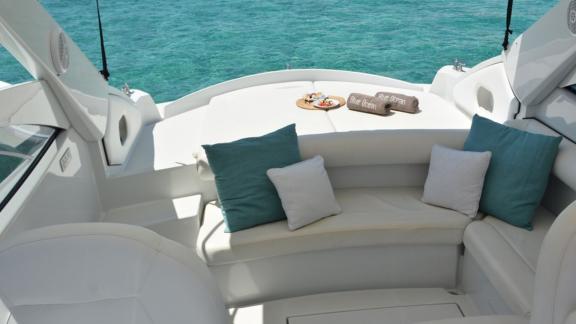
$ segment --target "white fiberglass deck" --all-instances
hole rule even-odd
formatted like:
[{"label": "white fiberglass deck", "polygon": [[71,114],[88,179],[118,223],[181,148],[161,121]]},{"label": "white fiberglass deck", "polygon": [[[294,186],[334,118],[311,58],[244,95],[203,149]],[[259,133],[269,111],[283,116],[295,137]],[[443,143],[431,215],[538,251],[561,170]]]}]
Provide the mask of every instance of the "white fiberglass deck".
[{"label": "white fiberglass deck", "polygon": [[238,308],[234,308],[230,310],[234,323],[271,324],[327,324],[361,323],[366,324],[411,324],[424,321],[466,317],[479,315],[475,306],[466,295],[454,294],[439,288],[413,289],[384,289],[320,294],[273,301],[262,304]]},{"label": "white fiberglass deck", "polygon": [[[298,135],[340,132],[392,129],[466,129],[470,127],[471,119],[452,104],[435,94],[428,92],[363,83],[334,81],[296,81],[270,84],[250,87],[214,96],[207,105],[178,114],[144,128],[129,165],[126,170],[129,174],[170,168],[195,163],[195,153],[200,151],[200,145],[227,142],[247,137],[258,136],[268,133],[292,123],[296,123]],[[321,92],[346,98],[353,92],[373,95],[380,91],[394,92],[417,97],[420,103],[420,112],[416,114],[396,112],[389,116],[381,116],[351,111],[346,106],[326,112],[305,110],[297,107],[294,102],[306,93]]]}]

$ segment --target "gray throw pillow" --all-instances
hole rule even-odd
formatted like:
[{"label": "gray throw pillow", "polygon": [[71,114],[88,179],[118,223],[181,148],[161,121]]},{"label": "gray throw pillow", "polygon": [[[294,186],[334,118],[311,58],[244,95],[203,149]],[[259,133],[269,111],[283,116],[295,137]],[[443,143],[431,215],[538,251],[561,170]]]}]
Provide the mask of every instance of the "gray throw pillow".
[{"label": "gray throw pillow", "polygon": [[319,220],[325,217],[340,213],[341,209],[334,195],[333,189],[326,171],[324,167],[324,160],[320,155],[313,158],[286,167],[269,169],[267,174],[277,191],[288,220],[288,225],[290,230],[294,230]]},{"label": "gray throw pillow", "polygon": [[473,152],[456,150],[434,144],[432,151],[428,175],[425,185],[422,201],[430,204],[455,210],[460,212],[470,217],[475,217],[478,211],[480,201],[486,173],[490,163],[491,156],[491,152]]}]

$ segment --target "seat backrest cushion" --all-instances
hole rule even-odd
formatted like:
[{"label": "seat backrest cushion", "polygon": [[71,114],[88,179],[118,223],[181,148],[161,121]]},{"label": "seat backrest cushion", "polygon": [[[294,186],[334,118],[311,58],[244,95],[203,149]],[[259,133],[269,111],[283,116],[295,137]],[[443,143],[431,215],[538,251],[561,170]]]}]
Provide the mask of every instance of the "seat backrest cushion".
[{"label": "seat backrest cushion", "polygon": [[218,290],[207,268],[192,251],[143,228],[119,224],[72,224],[53,226],[34,230],[0,243],[0,297],[19,324],[37,323],[50,324],[87,323],[204,323],[225,324],[230,320]]},{"label": "seat backrest cushion", "polygon": [[[349,185],[355,187],[392,186],[409,186],[424,185],[427,169],[433,144],[437,144],[456,149],[462,149],[468,133],[467,129],[401,129],[393,130],[382,130],[337,132],[299,136],[299,148],[303,159],[308,159],[318,155],[322,156],[332,182],[335,188],[341,188]],[[197,157],[199,173],[203,180],[211,181],[214,177],[205,155],[202,151]]]},{"label": "seat backrest cushion", "polygon": [[539,257],[536,274],[534,294],[534,301],[531,324],[564,324],[576,309],[576,201],[570,205],[559,215],[547,234],[542,246]]},{"label": "seat backrest cushion", "polygon": [[299,142],[302,158],[307,159],[317,155],[323,156],[326,167],[337,167],[360,166],[404,164],[429,164],[432,146],[436,144],[461,150],[469,130],[461,129],[397,129],[395,130],[381,130],[340,132],[325,134],[304,135],[299,137]]}]

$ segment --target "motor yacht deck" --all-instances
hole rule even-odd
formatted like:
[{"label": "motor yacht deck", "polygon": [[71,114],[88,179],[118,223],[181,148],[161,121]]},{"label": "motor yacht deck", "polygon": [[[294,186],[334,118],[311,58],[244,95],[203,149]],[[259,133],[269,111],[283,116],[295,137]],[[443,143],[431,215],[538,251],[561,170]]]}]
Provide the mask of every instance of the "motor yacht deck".
[{"label": "motor yacht deck", "polygon": [[[201,151],[200,145],[227,142],[247,137],[259,136],[292,123],[296,124],[298,135],[303,136],[307,135],[378,130],[469,129],[472,117],[447,99],[430,91],[428,86],[404,83],[384,77],[378,78],[371,76],[354,73],[330,71],[332,78],[339,77],[344,81],[291,81],[246,87],[204,98],[208,103],[199,107],[189,106],[183,112],[172,115],[172,110],[178,110],[184,103],[178,102],[165,104],[162,112],[170,117],[144,127],[130,159],[125,167],[123,174],[134,174],[194,164]],[[318,110],[314,111],[302,109],[296,106],[296,100],[307,93],[320,92],[346,98],[352,93],[362,93],[375,94],[380,91],[398,93],[417,97],[420,103],[420,112],[413,114],[401,112],[393,112],[388,117],[355,112],[345,107],[327,111]],[[284,71],[276,73],[267,73],[265,77],[276,74],[278,80],[291,78],[322,77],[322,73],[327,71],[305,70],[303,71]],[[201,93],[182,99],[192,103],[194,96],[206,97]],[[251,83],[243,80],[236,80],[236,87]],[[252,81],[257,80],[260,76],[253,76]],[[350,80],[359,79],[366,82]]]},{"label": "motor yacht deck", "polygon": [[[383,76],[337,70],[297,69],[252,75],[214,85],[169,102],[157,103],[146,91],[111,88],[106,64],[100,72],[36,0],[0,0],[0,42],[35,79],[18,85],[0,82],[0,275],[0,320],[6,323],[31,324],[111,323],[286,324],[572,324],[576,323],[576,168],[576,63],[576,0],[564,0],[508,45],[512,4],[510,0],[502,54],[467,69],[460,65],[440,67],[430,84],[415,84]],[[380,116],[359,112],[351,104],[327,111],[300,109],[295,100],[316,92],[347,98],[354,92],[383,109]],[[382,91],[418,98],[418,113],[387,112],[394,102],[373,96]]]}]

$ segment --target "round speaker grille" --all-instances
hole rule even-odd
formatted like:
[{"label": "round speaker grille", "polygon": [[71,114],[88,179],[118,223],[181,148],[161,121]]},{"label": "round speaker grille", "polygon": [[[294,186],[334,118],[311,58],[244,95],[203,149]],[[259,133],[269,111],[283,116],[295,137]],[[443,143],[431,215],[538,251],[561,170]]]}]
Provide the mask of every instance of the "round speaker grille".
[{"label": "round speaker grille", "polygon": [[571,0],[568,9],[567,19],[568,27],[570,31],[573,35],[576,35],[576,0]]},{"label": "round speaker grille", "polygon": [[65,33],[62,30],[58,29],[52,32],[51,39],[51,50],[52,62],[57,74],[60,75],[64,74],[69,69],[70,59],[67,40]]}]

